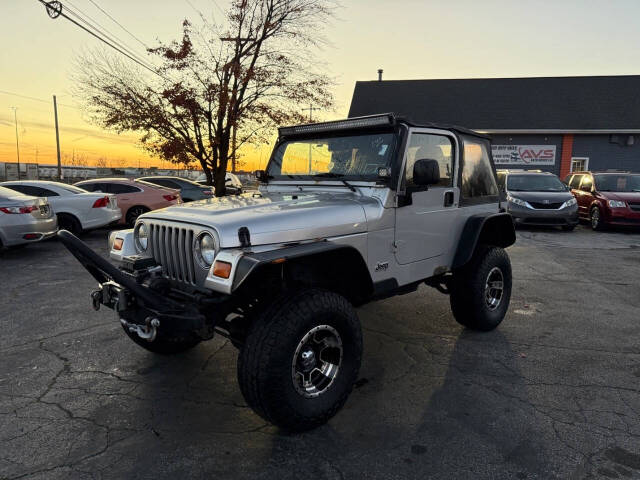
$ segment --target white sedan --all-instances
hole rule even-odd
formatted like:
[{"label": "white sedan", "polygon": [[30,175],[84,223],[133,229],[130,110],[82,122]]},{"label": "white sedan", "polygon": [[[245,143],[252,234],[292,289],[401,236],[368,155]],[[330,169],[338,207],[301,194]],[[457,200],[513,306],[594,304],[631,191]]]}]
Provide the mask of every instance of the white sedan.
[{"label": "white sedan", "polygon": [[2,186],[30,196],[41,197],[46,197],[57,216],[59,228],[67,230],[77,235],[84,231],[105,226],[118,221],[122,216],[121,210],[117,205],[116,195],[101,193],[92,193],[75,186],[57,182],[28,180],[29,181],[10,181],[1,183]]}]

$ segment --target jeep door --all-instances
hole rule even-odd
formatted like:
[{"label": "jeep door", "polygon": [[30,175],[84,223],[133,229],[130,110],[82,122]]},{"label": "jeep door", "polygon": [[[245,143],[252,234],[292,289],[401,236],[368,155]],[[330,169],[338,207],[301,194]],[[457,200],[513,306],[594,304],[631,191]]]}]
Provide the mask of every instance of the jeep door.
[{"label": "jeep door", "polygon": [[[448,252],[452,247],[452,228],[458,213],[459,190],[456,184],[456,159],[458,149],[456,136],[447,131],[417,128],[411,129],[403,161],[403,173],[400,180],[399,193],[399,202],[396,214],[395,244],[396,248],[396,259],[399,264],[406,264],[436,257]],[[416,160],[434,160],[438,161],[440,181],[433,185],[416,185],[413,180],[413,170]]]}]

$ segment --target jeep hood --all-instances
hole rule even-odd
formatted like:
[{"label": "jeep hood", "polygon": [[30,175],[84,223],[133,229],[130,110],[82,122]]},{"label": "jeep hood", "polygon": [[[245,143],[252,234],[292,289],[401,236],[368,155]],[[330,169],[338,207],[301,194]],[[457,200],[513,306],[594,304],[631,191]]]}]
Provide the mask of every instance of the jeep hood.
[{"label": "jeep hood", "polygon": [[367,228],[363,204],[369,202],[377,203],[377,200],[351,193],[313,193],[302,192],[298,193],[248,193],[242,195],[208,199],[176,205],[144,214],[140,219],[153,219],[194,224],[213,228],[218,232],[222,249],[240,246],[237,232],[240,227],[248,227],[252,245],[256,245],[293,242],[365,232]]}]

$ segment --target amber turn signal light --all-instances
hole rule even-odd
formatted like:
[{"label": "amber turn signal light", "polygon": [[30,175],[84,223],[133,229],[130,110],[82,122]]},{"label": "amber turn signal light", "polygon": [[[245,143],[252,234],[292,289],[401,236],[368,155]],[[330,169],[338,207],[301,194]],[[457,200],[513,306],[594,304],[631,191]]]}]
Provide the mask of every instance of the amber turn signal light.
[{"label": "amber turn signal light", "polygon": [[113,245],[113,249],[118,251],[122,250],[123,243],[123,239],[121,238],[116,238],[114,241]]},{"label": "amber turn signal light", "polygon": [[227,262],[221,261],[215,261],[213,268],[213,275],[221,278],[228,279],[230,276],[232,264]]}]

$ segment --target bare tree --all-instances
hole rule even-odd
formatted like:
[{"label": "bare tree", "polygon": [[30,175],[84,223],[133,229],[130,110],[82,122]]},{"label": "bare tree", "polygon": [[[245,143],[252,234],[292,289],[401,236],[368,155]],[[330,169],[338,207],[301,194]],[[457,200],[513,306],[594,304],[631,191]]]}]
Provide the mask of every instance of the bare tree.
[{"label": "bare tree", "polygon": [[202,23],[195,32],[190,22],[184,20],[182,39],[147,50],[150,56],[160,61],[157,78],[150,78],[118,58],[97,52],[85,54],[79,61],[75,78],[80,94],[95,121],[102,126],[119,132],[132,131],[141,133],[141,143],[148,152],[179,164],[198,162],[219,196],[225,194],[225,174],[230,158],[247,142],[257,143],[266,141],[274,126],[305,121],[301,106],[311,103],[325,109],[332,107],[331,79],[313,64],[313,49],[325,42],[320,30],[331,16],[335,5],[327,0],[236,0],[231,4],[225,28],[211,25],[202,18]]},{"label": "bare tree", "polygon": [[96,160],[96,167],[99,168],[107,168],[108,164],[106,157],[102,156]]}]

